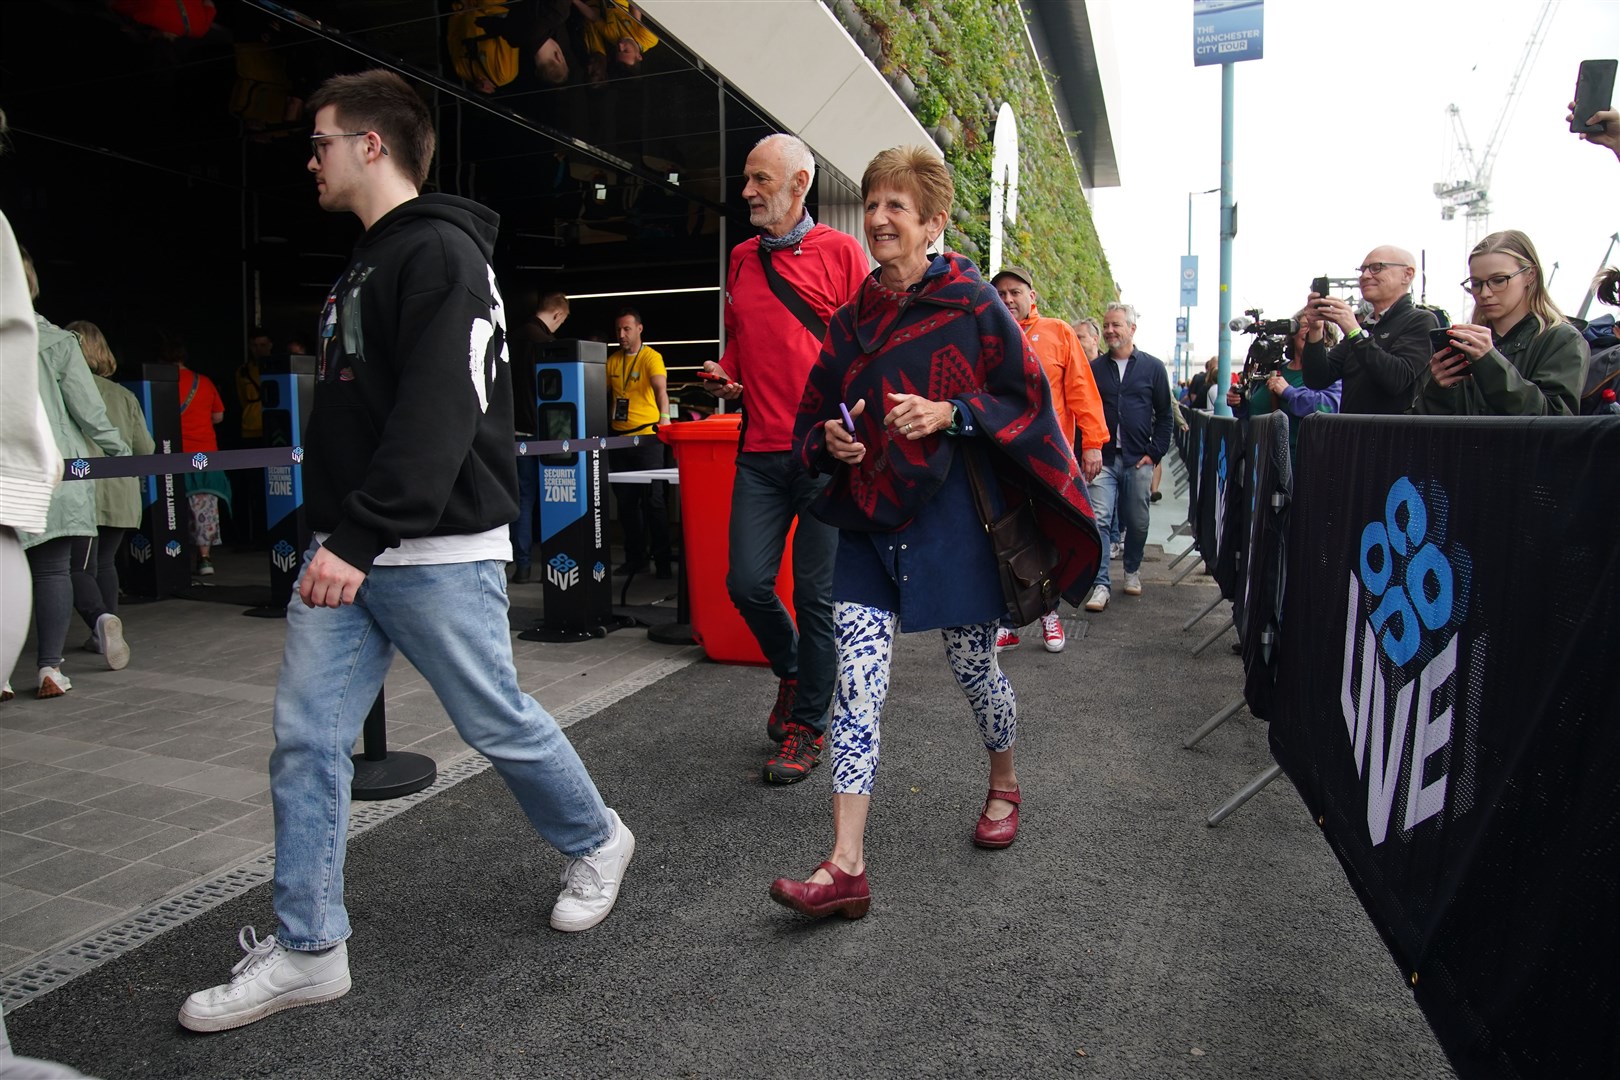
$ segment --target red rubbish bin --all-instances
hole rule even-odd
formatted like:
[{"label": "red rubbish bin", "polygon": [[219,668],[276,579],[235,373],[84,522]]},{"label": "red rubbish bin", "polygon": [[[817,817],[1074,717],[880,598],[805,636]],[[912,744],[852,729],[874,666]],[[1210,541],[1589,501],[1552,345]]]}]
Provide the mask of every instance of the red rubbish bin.
[{"label": "red rubbish bin", "polygon": [[[693,636],[713,661],[763,665],[766,661],[751,631],[735,608],[725,586],[729,567],[729,524],[741,419],[740,413],[719,414],[704,420],[662,425],[658,435],[672,447],[679,472],[684,559]],[[775,591],[792,616],[792,531],[790,527]]]}]

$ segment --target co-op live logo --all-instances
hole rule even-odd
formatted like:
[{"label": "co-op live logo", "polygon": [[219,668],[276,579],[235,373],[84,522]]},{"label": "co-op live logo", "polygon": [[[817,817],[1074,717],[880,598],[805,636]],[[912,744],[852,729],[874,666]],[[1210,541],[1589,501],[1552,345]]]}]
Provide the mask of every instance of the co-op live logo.
[{"label": "co-op live logo", "polygon": [[[1403,828],[1410,831],[1445,807],[1448,776],[1456,755],[1450,752],[1456,708],[1464,701],[1463,682],[1477,678],[1483,669],[1484,641],[1466,632],[1473,563],[1468,552],[1449,532],[1449,496],[1437,483],[1416,484],[1404,476],[1389,487],[1382,516],[1366,523],[1360,535],[1357,564],[1349,575],[1341,699],[1357,775],[1366,779],[1368,831],[1374,847],[1385,842],[1398,790],[1405,788]],[[1459,670],[1459,648],[1468,649],[1467,663]]]},{"label": "co-op live logo", "polygon": [[580,574],[578,563],[567,554],[559,553],[548,561],[546,573],[549,581],[560,590],[566,590],[579,582]]}]

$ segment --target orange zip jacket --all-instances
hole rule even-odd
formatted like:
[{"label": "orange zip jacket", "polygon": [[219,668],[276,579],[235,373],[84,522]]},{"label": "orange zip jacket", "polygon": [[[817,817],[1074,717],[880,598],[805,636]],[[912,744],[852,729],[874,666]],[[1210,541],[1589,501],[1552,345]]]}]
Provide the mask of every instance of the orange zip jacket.
[{"label": "orange zip jacket", "polygon": [[1100,450],[1110,442],[1102,402],[1089,364],[1073,329],[1063,320],[1040,316],[1036,305],[1032,304],[1030,317],[1020,323],[1044,369],[1052,388],[1053,406],[1061,428],[1073,443],[1077,426],[1080,434],[1079,450]]}]

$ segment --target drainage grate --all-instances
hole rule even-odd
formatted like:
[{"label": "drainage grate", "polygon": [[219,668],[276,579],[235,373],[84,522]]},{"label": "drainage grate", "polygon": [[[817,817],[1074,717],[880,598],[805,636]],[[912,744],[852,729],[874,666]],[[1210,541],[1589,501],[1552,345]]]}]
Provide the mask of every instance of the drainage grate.
[{"label": "drainage grate", "polygon": [[[0,980],[0,1004],[10,1013],[104,963],[265,882],[273,877],[274,855],[270,851],[131,916]],[[351,839],[419,803],[488,769],[491,764],[482,755],[473,754],[439,769],[436,781],[424,790],[395,800],[352,802],[349,832]],[[552,714],[564,729],[591,716],[694,662],[702,653],[694,648],[683,655],[657,662]]]}]

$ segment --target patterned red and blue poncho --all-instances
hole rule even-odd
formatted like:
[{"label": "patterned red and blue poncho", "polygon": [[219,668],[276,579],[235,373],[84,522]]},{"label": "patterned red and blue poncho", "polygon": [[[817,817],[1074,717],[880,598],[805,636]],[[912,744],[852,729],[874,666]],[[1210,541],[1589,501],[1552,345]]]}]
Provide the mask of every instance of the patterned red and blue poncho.
[{"label": "patterned red and blue poncho", "polygon": [[[1054,542],[1061,556],[1056,578],[1061,594],[1075,604],[1083,601],[1099,566],[1101,547],[1085,485],[1068,439],[1060,429],[1050,403],[1050,384],[1021,329],[970,260],[953,252],[936,256],[917,288],[899,295],[869,277],[855,298],[836,311],[798,409],[794,440],[806,468],[833,477],[813,508],[819,518],[842,529],[880,533],[904,527],[946,479],[961,440],[940,432],[920,440],[892,439],[882,426],[889,392],[915,394],[936,401],[956,400],[968,411],[986,446],[1006,503],[1031,499],[1042,531]],[[855,467],[839,463],[826,451],[822,424],[839,416],[839,402],[852,406],[866,401],[865,413],[856,418],[857,438],[868,447],[865,458]]]}]

